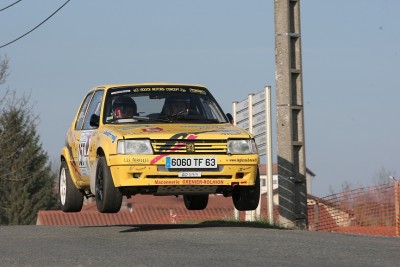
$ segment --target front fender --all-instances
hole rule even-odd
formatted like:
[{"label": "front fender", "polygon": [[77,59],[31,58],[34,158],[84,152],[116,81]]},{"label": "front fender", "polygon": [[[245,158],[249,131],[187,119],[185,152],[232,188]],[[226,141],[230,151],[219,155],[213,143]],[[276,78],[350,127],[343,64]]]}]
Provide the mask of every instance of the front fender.
[{"label": "front fender", "polygon": [[108,166],[110,166],[109,155],[116,153],[116,145],[117,147],[116,135],[109,131],[104,131],[94,137],[93,147],[93,151],[95,151],[95,156],[94,154],[91,162],[90,183],[90,189],[93,195],[96,192],[95,187],[97,167],[98,163],[100,157],[105,157]]}]

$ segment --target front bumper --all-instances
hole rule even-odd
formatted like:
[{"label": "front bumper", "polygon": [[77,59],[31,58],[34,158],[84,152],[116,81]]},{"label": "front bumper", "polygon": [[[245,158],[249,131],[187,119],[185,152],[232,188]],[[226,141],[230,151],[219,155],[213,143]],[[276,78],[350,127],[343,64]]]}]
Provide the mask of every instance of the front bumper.
[{"label": "front bumper", "polygon": [[[165,159],[166,155],[111,155],[108,160],[115,187],[121,187],[144,186],[167,186],[171,187],[178,186],[250,186],[254,185],[258,169],[259,159],[258,155],[216,155],[218,166],[216,169],[169,169],[165,167]],[[199,177],[179,177],[183,175],[190,175],[194,173]],[[194,155],[197,157],[206,157],[211,155]]]}]

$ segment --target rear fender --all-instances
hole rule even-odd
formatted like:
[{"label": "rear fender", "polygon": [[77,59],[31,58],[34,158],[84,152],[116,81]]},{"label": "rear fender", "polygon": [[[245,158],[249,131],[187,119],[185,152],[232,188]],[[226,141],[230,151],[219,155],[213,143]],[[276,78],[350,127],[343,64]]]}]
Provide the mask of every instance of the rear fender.
[{"label": "rear fender", "polygon": [[69,150],[65,147],[64,147],[61,152],[61,160],[66,162],[68,167],[71,178],[76,188],[81,189],[81,181],[82,181],[81,177],[79,173],[79,169],[75,164]]}]

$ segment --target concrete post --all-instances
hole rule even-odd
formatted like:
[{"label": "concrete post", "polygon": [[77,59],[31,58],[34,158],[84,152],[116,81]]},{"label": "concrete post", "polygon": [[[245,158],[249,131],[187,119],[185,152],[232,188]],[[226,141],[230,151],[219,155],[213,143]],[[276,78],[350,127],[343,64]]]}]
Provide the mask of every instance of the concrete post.
[{"label": "concrete post", "polygon": [[307,200],[305,148],[304,127],[303,96],[300,27],[300,0],[275,0],[274,10],[275,14],[275,36],[276,70],[276,85],[277,91],[276,95],[277,115],[277,137],[279,197],[279,211],[280,215],[279,220],[282,225],[290,227],[297,227],[302,229],[306,229],[308,223]]}]

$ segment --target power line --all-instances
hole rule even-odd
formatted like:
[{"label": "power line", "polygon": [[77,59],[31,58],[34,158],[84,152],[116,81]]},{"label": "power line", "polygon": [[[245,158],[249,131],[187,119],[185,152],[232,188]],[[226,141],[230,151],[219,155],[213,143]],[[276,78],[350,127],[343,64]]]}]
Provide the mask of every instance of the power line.
[{"label": "power line", "polygon": [[68,0],[54,12],[48,17],[43,21],[35,27],[29,31],[17,38],[12,41],[1,46],[0,45],[0,49],[11,44],[15,42],[32,32],[42,25],[66,5],[70,0]]},{"label": "power line", "polygon": [[9,5],[4,8],[0,9],[0,11],[3,11],[12,6],[16,4],[21,1],[23,0],[19,0]]}]

